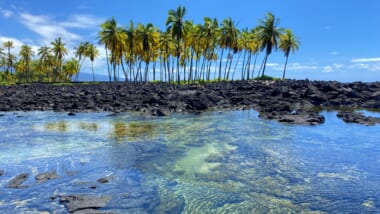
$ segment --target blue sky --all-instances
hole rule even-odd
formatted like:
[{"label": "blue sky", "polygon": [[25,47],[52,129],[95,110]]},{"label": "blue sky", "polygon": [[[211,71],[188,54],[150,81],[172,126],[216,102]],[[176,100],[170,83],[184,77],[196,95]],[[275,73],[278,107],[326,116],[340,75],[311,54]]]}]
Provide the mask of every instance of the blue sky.
[{"label": "blue sky", "polygon": [[[213,0],[107,0],[72,0],[62,1],[40,0],[0,0],[0,43],[12,39],[16,45],[15,53],[22,44],[32,45],[35,49],[42,45],[48,44],[60,35],[70,50],[83,41],[97,42],[97,34],[99,30],[99,24],[112,17],[116,19],[120,25],[127,25],[131,21],[145,23],[151,23],[163,30],[168,10],[173,9],[180,5],[185,6],[187,10],[186,19],[192,20],[196,23],[201,23],[204,16],[215,17],[221,20],[231,16],[238,24],[239,28],[254,28],[269,10],[280,18],[280,27],[291,28],[301,41],[300,50],[294,55],[289,56],[288,78],[303,79],[307,78],[312,79],[350,81],[380,81],[380,1],[376,0],[309,0],[305,1],[297,0],[237,0],[233,1]],[[270,55],[267,74],[280,77],[284,61],[283,53],[277,52]],[[102,56],[95,63],[97,73],[106,74],[103,48],[99,47]],[[89,71],[88,63],[84,68],[84,72]]]}]

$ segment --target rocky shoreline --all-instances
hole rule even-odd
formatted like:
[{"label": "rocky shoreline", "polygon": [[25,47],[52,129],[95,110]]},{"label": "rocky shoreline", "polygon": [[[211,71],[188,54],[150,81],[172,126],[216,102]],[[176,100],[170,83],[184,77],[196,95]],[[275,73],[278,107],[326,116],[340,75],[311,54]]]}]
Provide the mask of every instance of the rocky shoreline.
[{"label": "rocky shoreline", "polygon": [[[205,84],[175,85],[164,83],[91,83],[54,85],[50,84],[39,84],[0,86],[0,111],[46,111],[51,110],[61,112],[69,112],[74,116],[75,112],[98,111],[120,112],[137,111],[148,116],[166,116],[173,112],[183,112],[198,113],[209,110],[242,109],[252,108],[260,112],[260,117],[285,123],[315,125],[323,123],[325,118],[317,112],[324,109],[344,110],[346,116],[342,118],[358,118],[344,121],[373,125],[379,123],[379,120],[372,120],[369,124],[364,114],[359,117],[351,110],[358,109],[367,109],[380,110],[380,82],[366,83],[361,82],[343,83],[332,81],[286,80],[282,81],[242,81],[209,83]],[[354,114],[348,117],[347,114]]]}]

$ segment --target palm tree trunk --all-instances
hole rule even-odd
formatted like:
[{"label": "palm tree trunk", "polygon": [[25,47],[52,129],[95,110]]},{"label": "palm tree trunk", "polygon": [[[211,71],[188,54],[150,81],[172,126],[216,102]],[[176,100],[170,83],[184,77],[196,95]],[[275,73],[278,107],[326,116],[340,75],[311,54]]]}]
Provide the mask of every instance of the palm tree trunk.
[{"label": "palm tree trunk", "polygon": [[107,66],[108,70],[109,82],[111,82],[111,75],[109,63],[108,59],[109,61],[108,55],[108,51],[106,46],[105,45],[106,54],[106,58]]},{"label": "palm tree trunk", "polygon": [[153,81],[157,80],[156,79],[156,61],[154,61],[153,64]]},{"label": "palm tree trunk", "polygon": [[192,81],[193,75],[192,74],[193,70],[192,66],[193,68],[193,63],[194,53],[195,55],[194,50],[192,50],[191,54],[190,63],[189,76],[188,80],[189,82]]},{"label": "palm tree trunk", "polygon": [[246,55],[247,51],[244,51],[243,59],[242,64],[241,75],[241,79],[244,80],[245,78],[245,63]]},{"label": "palm tree trunk", "polygon": [[250,74],[251,60],[252,56],[252,52],[250,51],[249,50],[249,55],[247,60],[247,64],[246,69],[247,67],[247,74],[246,72],[247,76],[247,80],[249,80]]},{"label": "palm tree trunk", "polygon": [[263,69],[262,73],[261,78],[263,78],[265,74],[266,65],[267,61],[269,55],[267,53],[264,59],[263,65]]},{"label": "palm tree trunk", "polygon": [[230,53],[228,53],[226,63],[225,64],[224,73],[223,77],[224,75],[224,80],[226,80],[227,70],[229,62]]},{"label": "palm tree trunk", "polygon": [[257,54],[256,52],[255,57],[253,68],[251,79],[252,78],[253,80],[254,76],[255,70],[257,58],[258,56],[258,52]]},{"label": "palm tree trunk", "polygon": [[286,61],[284,67],[282,79],[285,79],[285,73],[288,61],[288,54],[286,57]]},{"label": "palm tree trunk", "polygon": [[178,53],[177,60],[177,83],[180,84],[180,57]]},{"label": "palm tree trunk", "polygon": [[239,61],[241,57],[242,52],[239,52],[238,58],[235,64],[235,65],[232,75],[232,80],[234,80],[234,78],[235,72],[239,63]]},{"label": "palm tree trunk", "polygon": [[126,72],[124,65],[122,57],[121,59],[121,65],[123,73],[125,77],[125,82],[129,81],[128,80],[128,75],[127,70]]},{"label": "palm tree trunk", "polygon": [[93,77],[93,82],[95,82],[95,76],[93,66],[93,60],[91,60],[91,64]]},{"label": "palm tree trunk", "polygon": [[224,48],[222,48],[221,56],[219,66],[219,72],[218,81],[222,80],[221,79],[221,74],[222,64],[223,56]]}]

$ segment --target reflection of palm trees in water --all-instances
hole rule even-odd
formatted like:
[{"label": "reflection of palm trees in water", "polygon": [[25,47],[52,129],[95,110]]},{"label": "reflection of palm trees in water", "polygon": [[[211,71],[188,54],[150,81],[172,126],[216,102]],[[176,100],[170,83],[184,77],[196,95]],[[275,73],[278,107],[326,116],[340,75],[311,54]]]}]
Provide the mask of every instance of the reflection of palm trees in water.
[{"label": "reflection of palm trees in water", "polygon": [[163,149],[163,145],[157,140],[151,141],[157,136],[158,130],[158,124],[153,123],[141,122],[128,122],[116,121],[112,123],[112,128],[110,131],[109,137],[112,141],[117,143],[112,145],[108,151],[110,152],[108,161],[110,161],[110,164],[118,168],[124,169],[133,167],[145,171],[146,169],[146,165],[150,165],[150,170],[152,170],[153,163],[156,163],[155,159],[160,158]]},{"label": "reflection of palm trees in water", "polygon": [[111,139],[115,140],[116,142],[120,143],[124,141],[136,141],[154,138],[155,136],[155,130],[156,128],[154,124],[150,123],[138,123],[134,122],[130,123],[118,122],[113,123],[113,128],[111,134]]}]

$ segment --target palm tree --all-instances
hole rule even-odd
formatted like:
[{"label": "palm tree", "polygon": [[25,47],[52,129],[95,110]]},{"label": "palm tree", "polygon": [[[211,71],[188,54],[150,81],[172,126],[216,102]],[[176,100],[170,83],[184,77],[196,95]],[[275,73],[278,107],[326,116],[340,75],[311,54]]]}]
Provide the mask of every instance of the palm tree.
[{"label": "palm tree", "polygon": [[[0,67],[4,67],[6,64],[4,56],[5,56],[5,53],[4,53],[2,48],[0,46]],[[2,78],[4,76],[0,74],[0,78]],[[0,79],[0,80],[1,81],[3,79]]]},{"label": "palm tree", "polygon": [[[85,50],[84,55],[90,59],[91,63],[92,72],[93,76],[93,81],[95,81],[95,76],[93,67],[93,63],[95,58],[98,57],[99,53],[98,49],[96,48],[94,44],[88,43]],[[78,72],[79,74],[79,71]]]},{"label": "palm tree", "polygon": [[220,59],[219,70],[219,75],[218,79],[220,82],[221,78],[221,73],[223,57],[223,53],[225,49],[229,49],[231,51],[229,51],[226,63],[224,75],[225,78],[228,79],[230,68],[230,66],[232,62],[233,56],[232,54],[236,53],[238,49],[238,41],[239,31],[236,27],[236,24],[230,17],[222,21],[221,34],[219,40],[219,45],[222,50]]},{"label": "palm tree", "polygon": [[22,71],[24,75],[25,79],[25,82],[28,82],[28,75],[30,76],[31,59],[34,54],[30,46],[26,45],[22,45],[20,51],[19,56],[20,54],[20,63],[23,63],[24,65],[24,69],[26,69]]},{"label": "palm tree", "polygon": [[264,77],[265,73],[266,65],[268,58],[271,53],[273,48],[277,49],[278,40],[283,30],[283,29],[278,27],[279,23],[279,19],[275,17],[272,13],[268,12],[265,19],[263,20],[259,20],[259,24],[257,27],[257,32],[258,40],[259,40],[261,44],[261,48],[262,52],[265,48],[266,54],[263,61],[263,66],[262,75],[260,76]]},{"label": "palm tree", "polygon": [[3,43],[3,47],[7,49],[8,53],[7,51],[7,61],[6,59],[7,63],[6,76],[8,76],[10,72],[10,68],[11,70],[13,66],[13,61],[15,58],[11,53],[11,48],[14,48],[13,41],[7,41]]},{"label": "palm tree", "polygon": [[[134,76],[134,66],[133,66],[136,60],[136,47],[135,47],[137,42],[136,40],[136,36],[137,30],[135,29],[133,21],[131,20],[129,25],[124,31],[126,35],[126,52],[124,53],[124,57],[129,69],[129,76],[130,80],[132,80],[132,76]],[[128,81],[128,78],[126,78],[126,81]]]},{"label": "palm tree", "polygon": [[[39,61],[40,65],[41,63],[41,68],[44,70],[41,72],[46,74],[47,81],[51,81],[49,80],[50,75],[48,74],[50,74],[49,69],[51,72],[51,70],[55,63],[53,62],[55,61],[53,56],[51,52],[51,48],[50,48],[47,46],[43,46],[38,49],[38,55],[40,56]],[[42,77],[40,75],[39,79],[41,82]]]},{"label": "palm tree", "polygon": [[[199,38],[200,42],[199,43],[200,49],[202,49],[203,55],[203,61],[201,67],[200,72],[202,72],[204,68],[207,68],[207,80],[210,80],[211,65],[214,57],[215,55],[215,50],[219,36],[220,31],[218,22],[216,18],[212,19],[208,17],[204,17],[204,22],[202,26],[201,24],[201,28]],[[207,65],[205,64],[207,61]]]},{"label": "palm tree", "polygon": [[186,8],[184,7],[179,6],[176,10],[169,10],[168,15],[168,17],[166,21],[167,30],[177,42],[176,47],[177,67],[177,78],[178,84],[180,81],[180,72],[179,68],[180,62],[181,41],[183,40],[185,31],[185,24],[184,17],[186,13]]},{"label": "palm tree", "polygon": [[63,68],[63,72],[64,80],[69,81],[71,80],[73,76],[77,74],[79,71],[79,67],[80,65],[78,60],[74,58],[71,58],[71,59],[65,62],[62,67]]},{"label": "palm tree", "polygon": [[160,60],[163,65],[164,69],[164,74],[165,78],[164,79],[168,81],[170,84],[171,80],[170,63],[170,56],[173,51],[174,48],[171,35],[167,32],[162,32],[160,35],[159,44],[160,52],[160,56],[161,54]]},{"label": "palm tree", "polygon": [[186,41],[185,47],[189,47],[190,53],[187,60],[190,64],[189,67],[189,71],[188,82],[192,81],[194,79],[193,70],[193,65],[194,57],[199,58],[201,54],[199,46],[201,27],[200,25],[194,25],[192,21],[185,21],[186,33],[187,31],[186,36],[185,42]]},{"label": "palm tree", "polygon": [[280,38],[279,48],[283,51],[286,58],[285,64],[284,67],[282,80],[283,79],[285,78],[285,73],[288,61],[288,58],[291,51],[294,54],[299,48],[300,43],[299,41],[290,29],[286,29],[288,30],[285,30],[284,34],[281,35]]},{"label": "palm tree", "polygon": [[[158,50],[159,40],[159,34],[157,29],[150,23],[148,23],[145,27],[143,24],[139,24],[137,28],[137,41],[140,47],[140,56],[141,58],[145,63],[144,81],[148,81],[149,63],[154,60],[155,51]],[[155,79],[155,72],[153,75],[154,81]]]},{"label": "palm tree", "polygon": [[52,42],[51,43],[52,47],[52,51],[57,61],[57,68],[55,69],[57,72],[58,73],[54,72],[54,80],[52,81],[56,81],[56,76],[62,72],[62,67],[63,59],[68,53],[68,51],[65,46],[65,43],[62,42],[61,37],[59,37]]},{"label": "palm tree", "polygon": [[[85,43],[81,42],[78,46],[74,48],[75,50],[75,55],[78,59],[79,63],[80,63],[79,70],[80,71],[81,68],[84,62],[86,56],[85,55],[86,50],[88,47],[90,43],[87,40]],[[79,74],[80,73],[78,72],[75,78],[75,82],[76,81],[78,80],[78,76]]]},{"label": "palm tree", "polygon": [[0,57],[2,57],[6,54],[3,52],[3,50],[0,46]]},{"label": "palm tree", "polygon": [[[101,30],[99,33],[99,43],[105,45],[106,52],[107,58],[107,66],[108,64],[108,59],[109,61],[110,60],[113,70],[114,81],[118,80],[116,73],[116,68],[121,62],[122,64],[122,56],[123,58],[125,51],[126,53],[126,45],[127,35],[125,31],[122,27],[118,27],[116,20],[113,18],[110,20],[108,20],[101,24]],[[111,74],[110,70],[108,65],[109,81],[110,80],[111,82]],[[108,58],[108,54],[107,50],[110,50],[111,54],[111,58],[110,59]]]}]

